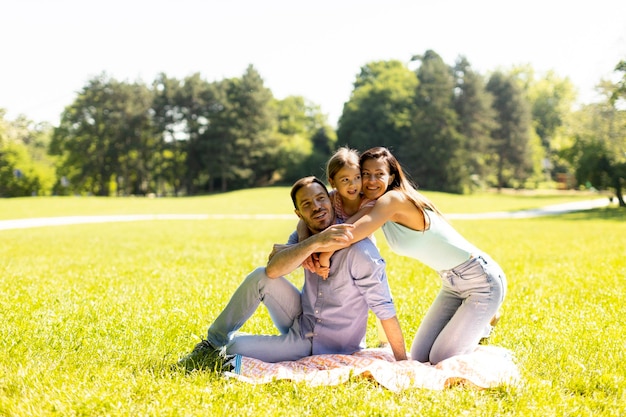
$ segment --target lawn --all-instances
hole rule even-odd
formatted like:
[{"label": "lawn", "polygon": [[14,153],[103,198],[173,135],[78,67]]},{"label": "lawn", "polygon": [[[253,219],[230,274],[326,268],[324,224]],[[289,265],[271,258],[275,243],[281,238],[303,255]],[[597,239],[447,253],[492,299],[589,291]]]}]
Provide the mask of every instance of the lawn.
[{"label": "lawn", "polygon": [[[500,262],[507,274],[509,285],[502,318],[490,343],[512,350],[522,373],[523,385],[484,390],[456,387],[442,391],[410,390],[395,394],[366,379],[354,379],[340,386],[315,388],[286,381],[254,386],[209,372],[182,373],[168,367],[195,345],[243,277],[255,267],[264,264],[273,242],[283,242],[295,225],[295,219],[160,221],[93,224],[0,231],[0,388],[0,416],[90,415],[133,416],[331,415],[522,416],[617,416],[626,414],[626,377],[624,325],[626,288],[626,210],[612,207],[554,217],[510,220],[454,220],[455,227]],[[292,213],[288,189],[279,187],[192,198],[166,199],[120,198],[35,198],[0,200],[0,219],[67,215],[161,213]],[[436,274],[412,260],[390,253],[381,234],[377,240],[388,265],[388,273],[406,338],[410,341],[439,287]],[[510,195],[452,196],[434,193],[430,195],[446,212],[474,212],[530,208],[583,198],[576,196],[536,196]],[[253,332],[273,332],[270,319],[262,308],[242,330]],[[302,273],[298,271],[288,277],[300,285]],[[367,340],[375,341],[373,318]]]}]

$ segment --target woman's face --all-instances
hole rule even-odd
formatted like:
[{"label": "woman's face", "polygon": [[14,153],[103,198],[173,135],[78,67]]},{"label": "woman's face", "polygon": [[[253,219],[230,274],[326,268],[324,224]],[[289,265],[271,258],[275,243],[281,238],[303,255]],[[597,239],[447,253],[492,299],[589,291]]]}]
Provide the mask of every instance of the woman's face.
[{"label": "woman's face", "polygon": [[369,159],[364,161],[361,169],[362,185],[363,193],[367,199],[376,199],[384,194],[394,178],[389,172],[388,164],[382,159]]},{"label": "woman's face", "polygon": [[360,169],[357,167],[352,167],[344,166],[335,174],[333,178],[329,180],[331,186],[336,189],[339,194],[345,199],[352,201],[359,198],[362,186],[361,173]]}]

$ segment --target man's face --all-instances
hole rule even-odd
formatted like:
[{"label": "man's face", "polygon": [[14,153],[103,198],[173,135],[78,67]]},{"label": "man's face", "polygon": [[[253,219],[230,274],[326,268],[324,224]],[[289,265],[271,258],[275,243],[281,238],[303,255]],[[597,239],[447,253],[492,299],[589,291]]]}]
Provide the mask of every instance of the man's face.
[{"label": "man's face", "polygon": [[294,212],[302,219],[314,235],[320,232],[334,223],[334,211],[326,190],[319,184],[315,183],[311,183],[299,189],[295,196],[298,209]]}]

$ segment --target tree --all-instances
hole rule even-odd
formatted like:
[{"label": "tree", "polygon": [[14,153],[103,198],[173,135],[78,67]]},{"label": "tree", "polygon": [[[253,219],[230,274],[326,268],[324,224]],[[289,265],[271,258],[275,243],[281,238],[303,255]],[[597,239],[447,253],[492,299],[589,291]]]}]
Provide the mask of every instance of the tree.
[{"label": "tree", "polygon": [[376,146],[385,146],[391,149],[399,149],[409,141],[410,128],[415,90],[418,83],[416,75],[402,62],[396,60],[371,62],[361,68],[360,73],[357,77],[349,101],[345,103],[337,132],[338,144],[350,146],[357,149],[364,150]]},{"label": "tree", "polygon": [[497,71],[491,75],[487,84],[487,89],[494,97],[493,107],[496,113],[496,119],[498,126],[493,132],[493,151],[496,157],[497,183],[498,190],[513,183],[518,185],[523,184],[525,180],[532,171],[532,161],[529,143],[530,137],[530,114],[528,102],[524,98],[522,90],[513,76]]},{"label": "tree", "polygon": [[151,94],[145,85],[138,83],[131,84],[122,83],[103,74],[89,81],[72,104],[64,110],[60,125],[54,131],[51,147],[51,153],[63,156],[58,175],[67,178],[75,191],[86,191],[97,195],[109,196],[114,187],[127,193],[145,193],[149,191],[150,183],[151,160],[154,130],[151,124],[150,114],[152,101]]},{"label": "tree", "polygon": [[622,77],[617,83],[614,88],[610,98],[612,104],[613,104],[620,99],[626,100],[626,60],[621,60],[616,66],[614,71],[622,73]]},{"label": "tree", "polygon": [[431,50],[427,50],[423,56],[417,56],[413,59],[421,63],[416,72],[419,82],[415,91],[410,134],[410,139],[398,149],[401,161],[414,178],[418,179],[420,186],[426,189],[460,193],[464,192],[464,182],[468,177],[467,168],[463,159],[463,137],[458,131],[458,118],[454,108],[454,99],[455,81],[452,69],[444,63],[440,56]]},{"label": "tree", "polygon": [[618,109],[613,98],[617,86],[607,81],[602,81],[598,86],[598,90],[604,95],[604,101],[582,107],[575,115],[569,128],[573,139],[572,145],[561,152],[563,158],[570,162],[575,169],[576,180],[581,184],[600,189],[612,189],[621,207],[626,207],[622,192],[626,178],[626,111]]},{"label": "tree", "polygon": [[14,120],[5,120],[5,110],[0,109],[0,197],[14,197],[51,194],[55,180],[54,167],[54,161],[47,153],[48,144],[50,140],[51,126],[47,124],[35,124],[23,116],[19,116]]},{"label": "tree", "polygon": [[[455,67],[456,91],[454,105],[459,121],[458,128],[459,132],[463,137],[462,141],[463,147],[463,155],[470,178],[484,182],[491,169],[489,157],[489,151],[492,145],[491,133],[498,127],[495,119],[496,113],[492,107],[493,97],[486,89],[483,77],[472,69],[466,58],[460,57],[457,61]],[[466,182],[470,188],[474,186],[473,182]]]},{"label": "tree", "polygon": [[227,181],[232,181],[236,187],[247,187],[265,184],[272,178],[277,163],[278,149],[278,142],[276,136],[272,134],[275,130],[276,117],[272,103],[274,98],[270,90],[264,86],[261,76],[251,64],[240,79],[231,79],[228,85],[227,92],[228,100],[232,107],[231,115],[228,119],[232,121],[229,129],[231,141],[225,156],[228,164],[228,169],[222,179],[222,190],[226,190]]},{"label": "tree", "polygon": [[277,129],[276,136],[279,142],[279,153],[277,159],[278,164],[275,174],[277,180],[290,183],[304,176],[311,175],[323,177],[324,173],[324,165],[334,149],[334,133],[328,124],[326,116],[322,114],[319,107],[300,96],[289,96],[282,100],[276,100],[275,105],[277,113]]},{"label": "tree", "polygon": [[166,194],[170,188],[174,196],[182,192],[187,172],[185,162],[187,156],[186,149],[188,134],[186,130],[185,115],[181,102],[181,96],[182,82],[176,79],[169,78],[162,72],[153,83],[153,100],[152,109],[154,113],[153,118],[154,133],[156,140],[154,152],[155,164],[155,176],[157,184],[157,194]]},{"label": "tree", "polygon": [[540,142],[539,146],[533,152],[533,157],[536,161],[533,168],[539,179],[554,180],[558,174],[568,174],[568,168],[559,157],[559,151],[567,141],[564,135],[564,126],[572,112],[576,96],[574,88],[570,80],[561,78],[551,70],[538,79],[531,67],[518,66],[513,69],[512,73],[522,84],[523,90],[530,105],[532,125]]},{"label": "tree", "polygon": [[118,129],[112,145],[116,148],[117,162],[114,169],[115,173],[116,188],[119,194],[127,195],[136,194],[144,195],[156,191],[156,183],[154,179],[156,164],[157,147],[160,137],[154,132],[152,107],[153,103],[152,92],[144,83],[119,83],[116,101],[118,105],[109,115],[110,121]]},{"label": "tree", "polygon": [[224,149],[230,146],[228,131],[231,122],[226,117],[229,113],[229,105],[226,95],[226,81],[210,83],[200,78],[200,74],[196,73],[186,78],[179,89],[176,101],[180,118],[178,122],[181,139],[185,147],[185,188],[189,194],[195,194],[202,190],[212,192],[216,183],[223,175],[223,170],[228,169],[228,165],[224,160]]}]

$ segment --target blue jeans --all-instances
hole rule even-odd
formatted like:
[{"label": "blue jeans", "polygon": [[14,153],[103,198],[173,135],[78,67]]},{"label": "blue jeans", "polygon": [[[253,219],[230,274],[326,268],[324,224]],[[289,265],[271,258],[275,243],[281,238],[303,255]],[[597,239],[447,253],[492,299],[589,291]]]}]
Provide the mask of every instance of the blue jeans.
[{"label": "blue jeans", "polygon": [[439,272],[443,286],[419,327],[411,348],[411,358],[418,361],[434,364],[453,356],[473,352],[481,339],[491,328],[489,323],[503,302],[506,291],[506,277],[499,265],[486,255],[483,254],[472,258],[450,270]]},{"label": "blue jeans", "polygon": [[[226,354],[238,354],[268,362],[291,361],[312,355],[312,340],[301,337],[299,318],[302,314],[301,293],[295,286],[283,277],[272,279],[266,276],[265,267],[259,267],[249,274],[235,292],[225,308],[209,328],[207,339],[214,347],[226,346]],[[235,334],[252,315],[262,301],[267,308],[270,316],[280,335],[253,335]]]}]

